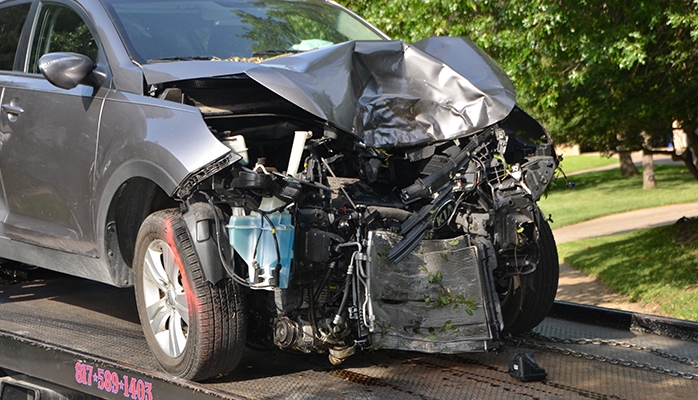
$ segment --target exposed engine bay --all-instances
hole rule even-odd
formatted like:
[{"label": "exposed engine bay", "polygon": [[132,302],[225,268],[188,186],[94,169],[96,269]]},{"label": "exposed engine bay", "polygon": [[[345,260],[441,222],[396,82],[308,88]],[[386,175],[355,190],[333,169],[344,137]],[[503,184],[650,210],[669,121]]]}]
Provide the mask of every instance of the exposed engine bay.
[{"label": "exposed engine bay", "polygon": [[[209,270],[206,278],[213,284],[225,276],[250,289],[247,298],[248,345],[314,352],[329,352],[332,363],[339,363],[358,349],[386,348],[449,353],[495,349],[502,332],[527,330],[540,322],[552,304],[557,277],[534,278],[541,268],[558,270],[553,237],[536,203],[551,180],[558,164],[549,133],[513,103],[501,119],[449,133],[448,117],[468,121],[467,115],[448,109],[445,116],[423,123],[420,118],[434,110],[408,96],[375,96],[361,104],[354,117],[320,118],[319,112],[298,105],[247,75],[213,78],[200,78],[153,84],[150,95],[198,107],[211,132],[232,150],[233,161],[180,193],[189,210],[195,210],[192,237],[201,238],[201,253],[212,255],[222,267],[220,271]],[[352,129],[342,127],[345,120],[352,120]],[[546,285],[536,296],[533,286]],[[404,132],[415,140],[400,140]]]}]

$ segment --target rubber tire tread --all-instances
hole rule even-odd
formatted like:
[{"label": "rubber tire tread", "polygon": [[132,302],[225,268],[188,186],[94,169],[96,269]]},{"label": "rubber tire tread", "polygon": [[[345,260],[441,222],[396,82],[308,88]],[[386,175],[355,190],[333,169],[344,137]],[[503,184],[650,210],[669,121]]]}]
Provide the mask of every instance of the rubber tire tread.
[{"label": "rubber tire tread", "polygon": [[185,379],[200,381],[229,373],[238,365],[244,350],[246,339],[245,297],[240,286],[229,279],[225,279],[214,285],[204,279],[199,261],[180,211],[176,209],[168,209],[155,212],[146,218],[139,231],[136,247],[134,263],[137,275],[137,285],[140,285],[144,254],[150,243],[157,238],[167,241],[167,237],[172,237],[174,242],[173,250],[178,253],[184,268],[191,292],[187,294],[189,313],[189,333],[186,347],[179,357],[173,358],[161,351],[148,324],[138,286],[136,290],[137,303],[145,336],[157,360],[166,372]]},{"label": "rubber tire tread", "polygon": [[553,305],[557,291],[559,276],[559,263],[557,249],[552,231],[548,223],[544,218],[539,216],[539,243],[541,250],[541,259],[536,269],[533,273],[521,276],[521,286],[515,295],[521,296],[518,300],[518,309],[509,314],[510,321],[505,321],[505,332],[512,333],[520,333],[528,331],[542,322],[548,314]]}]

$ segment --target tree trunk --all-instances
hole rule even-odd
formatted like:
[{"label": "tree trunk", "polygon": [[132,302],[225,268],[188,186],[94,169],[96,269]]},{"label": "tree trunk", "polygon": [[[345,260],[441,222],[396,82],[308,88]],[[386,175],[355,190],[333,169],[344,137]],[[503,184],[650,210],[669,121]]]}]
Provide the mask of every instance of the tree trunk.
[{"label": "tree trunk", "polygon": [[641,134],[644,140],[644,144],[642,161],[643,173],[643,189],[652,189],[656,188],[655,172],[654,165],[653,157],[650,150],[652,145],[651,138],[653,137],[644,130]]},{"label": "tree trunk", "polygon": [[654,164],[652,154],[646,151],[643,151],[642,168],[643,166],[643,189],[652,189],[656,188],[655,172],[654,168]]},{"label": "tree trunk", "polygon": [[631,157],[630,151],[624,150],[619,150],[620,165],[620,169],[621,175],[625,177],[630,176],[638,175],[639,173],[638,169],[634,164]]}]

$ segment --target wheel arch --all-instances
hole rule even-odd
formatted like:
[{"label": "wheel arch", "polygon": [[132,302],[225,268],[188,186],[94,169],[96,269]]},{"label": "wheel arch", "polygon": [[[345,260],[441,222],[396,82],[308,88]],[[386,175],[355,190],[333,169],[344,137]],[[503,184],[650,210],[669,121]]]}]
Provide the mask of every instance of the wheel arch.
[{"label": "wheel arch", "polygon": [[154,212],[162,209],[178,207],[180,203],[171,196],[178,184],[170,174],[160,167],[150,162],[137,160],[128,163],[116,171],[105,188],[98,213],[98,237],[101,238],[102,248],[101,252],[108,267],[114,285],[121,287],[132,286],[134,282],[132,265],[136,239],[140,226],[147,216]]}]

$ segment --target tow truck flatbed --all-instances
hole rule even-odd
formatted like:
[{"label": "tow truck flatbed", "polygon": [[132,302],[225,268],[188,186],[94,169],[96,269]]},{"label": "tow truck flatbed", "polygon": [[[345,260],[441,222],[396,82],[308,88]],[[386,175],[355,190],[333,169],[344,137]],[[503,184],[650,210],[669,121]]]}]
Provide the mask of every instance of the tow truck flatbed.
[{"label": "tow truck flatbed", "polygon": [[[499,353],[472,353],[456,355],[435,355],[395,351],[381,351],[354,355],[338,366],[331,365],[325,355],[275,351],[248,350],[240,366],[234,373],[203,383],[198,383],[172,378],[159,369],[143,338],[132,291],[50,272],[42,272],[39,278],[0,287],[0,376],[5,373],[0,399],[25,390],[31,396],[32,387],[51,387],[59,394],[61,387],[68,390],[65,398],[75,398],[76,393],[102,398],[125,399],[278,399],[282,398],[411,399],[594,399],[693,398],[698,391],[698,350],[697,334],[694,324],[636,317],[630,314],[605,311],[591,315],[606,315],[606,324],[576,322],[563,318],[589,316],[590,310],[558,302],[553,317],[547,318],[531,335],[507,340],[505,350]],[[546,370],[547,378],[541,382],[520,382],[509,375],[508,359],[513,353],[532,352],[538,364]],[[678,334],[681,338],[645,332],[649,330]],[[579,338],[597,338],[595,342],[583,342]]]}]

